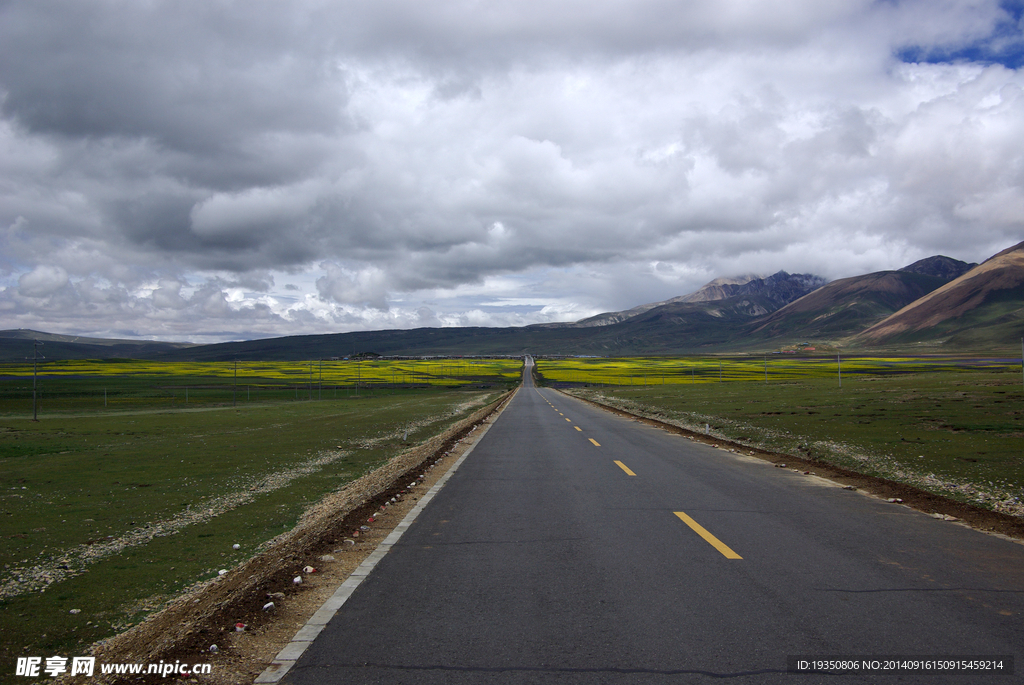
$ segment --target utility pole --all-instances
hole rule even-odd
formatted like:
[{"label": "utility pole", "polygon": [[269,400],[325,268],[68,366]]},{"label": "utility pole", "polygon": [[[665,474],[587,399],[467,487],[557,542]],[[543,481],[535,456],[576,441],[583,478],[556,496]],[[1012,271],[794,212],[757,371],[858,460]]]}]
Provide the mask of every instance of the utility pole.
[{"label": "utility pole", "polygon": [[33,421],[38,421],[37,416],[37,369],[38,347],[45,344],[38,340],[34,340],[33,343]]}]

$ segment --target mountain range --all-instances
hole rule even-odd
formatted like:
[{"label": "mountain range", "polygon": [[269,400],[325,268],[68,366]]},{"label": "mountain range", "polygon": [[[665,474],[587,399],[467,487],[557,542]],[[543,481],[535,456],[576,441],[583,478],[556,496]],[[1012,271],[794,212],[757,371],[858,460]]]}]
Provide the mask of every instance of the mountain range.
[{"label": "mountain range", "polygon": [[45,341],[48,359],[126,357],[175,360],[263,360],[328,358],[370,353],[385,355],[518,355],[524,353],[570,355],[625,355],[762,352],[796,348],[841,349],[849,351],[984,352],[1016,350],[1024,333],[1024,241],[976,265],[944,256],[929,257],[897,270],[883,271],[828,282],[818,275],[781,272],[766,276],[752,274],[712,280],[694,293],[617,312],[609,312],[570,323],[552,323],[510,328],[429,328],[299,336],[206,345],[78,338],[22,330],[0,331],[0,359],[21,360],[32,356],[32,338]]}]

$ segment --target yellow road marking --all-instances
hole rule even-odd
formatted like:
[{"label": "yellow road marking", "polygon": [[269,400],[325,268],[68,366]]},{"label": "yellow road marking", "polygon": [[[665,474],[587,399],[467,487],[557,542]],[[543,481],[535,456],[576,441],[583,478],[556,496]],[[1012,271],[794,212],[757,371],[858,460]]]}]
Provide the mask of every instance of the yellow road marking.
[{"label": "yellow road marking", "polygon": [[620,461],[616,460],[613,462],[620,467],[627,475],[632,476],[636,476],[636,474]]},{"label": "yellow road marking", "polygon": [[673,512],[679,518],[706,541],[714,547],[727,558],[732,559],[743,559],[740,556],[710,533],[694,520],[683,512]]},{"label": "yellow road marking", "polygon": [[582,429],[580,427],[576,426],[573,427],[578,431],[582,432]]},{"label": "yellow road marking", "polygon": [[593,443],[594,445],[599,447],[600,445],[597,441],[592,438],[589,438],[589,441]]},{"label": "yellow road marking", "polygon": [[571,422],[571,419],[567,418],[565,419],[567,422]]}]

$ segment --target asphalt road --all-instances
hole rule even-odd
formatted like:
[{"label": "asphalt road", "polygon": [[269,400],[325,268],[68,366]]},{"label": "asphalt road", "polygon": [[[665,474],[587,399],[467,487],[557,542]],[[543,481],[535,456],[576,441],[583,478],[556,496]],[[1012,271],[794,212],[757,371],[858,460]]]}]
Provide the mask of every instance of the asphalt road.
[{"label": "asphalt road", "polygon": [[1017,672],[1024,670],[1024,547],[763,462],[697,443],[594,408],[549,389],[536,389],[530,378],[460,468],[284,678],[286,683],[693,683],[716,682],[765,683],[938,683],[1019,682],[1021,675],[927,673],[826,675],[787,672],[787,656],[884,658],[1013,655]]}]

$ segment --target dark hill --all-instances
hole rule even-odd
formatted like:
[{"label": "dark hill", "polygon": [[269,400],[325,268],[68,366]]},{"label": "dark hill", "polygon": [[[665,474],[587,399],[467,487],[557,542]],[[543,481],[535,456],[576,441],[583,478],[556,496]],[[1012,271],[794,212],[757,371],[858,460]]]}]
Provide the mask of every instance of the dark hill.
[{"label": "dark hill", "polygon": [[953,346],[962,345],[1006,344],[1018,341],[1024,333],[1024,241],[997,254],[956,279],[901,309],[857,336],[857,341],[866,344],[896,343],[943,339]]},{"label": "dark hill", "polygon": [[[538,328],[575,328],[611,325],[642,316],[658,308],[669,306],[676,307],[692,304],[699,306],[692,311],[701,311],[699,305],[729,301],[725,308],[734,311],[741,311],[747,316],[760,316],[773,311],[827,283],[824,278],[811,274],[789,274],[783,270],[770,276],[762,277],[749,275],[716,279],[706,284],[693,293],[660,302],[641,305],[625,311],[603,313],[572,323],[537,324]],[[748,305],[736,305],[744,299],[748,300]],[[683,306],[682,311],[691,310]]]},{"label": "dark hill", "polygon": [[26,329],[0,330],[0,359],[17,361],[33,358],[33,340],[39,340],[44,344],[38,349],[39,355],[51,359],[147,358],[197,346],[187,343],[171,343],[165,342],[93,338],[46,333]]},{"label": "dark hill", "polygon": [[994,342],[1003,347],[1024,335],[1024,243],[1002,252],[951,281],[951,276],[969,264],[938,255],[896,271],[883,271],[822,284],[820,277],[780,272],[765,278],[746,277],[712,281],[699,297],[686,296],[606,315],[598,325],[593,321],[508,328],[429,328],[296,336],[209,345],[189,345],[143,341],[107,340],[53,336],[32,331],[0,331],[0,359],[21,360],[32,357],[32,339],[44,339],[43,353],[50,359],[131,357],[164,360],[228,361],[233,360],[304,360],[368,354],[422,356],[555,354],[574,355],[654,355],[762,351],[805,340],[834,341],[861,346],[945,340],[951,349],[988,349]]},{"label": "dark hill", "polygon": [[974,263],[968,263],[945,256],[939,255],[925,258],[898,270],[902,272],[916,273],[922,275],[939,277],[947,281],[952,281],[978,265]]},{"label": "dark hill", "polygon": [[857,333],[946,283],[944,278],[903,271],[883,271],[834,281],[791,303],[757,322],[751,334],[761,339],[788,341],[799,339],[843,338]]}]

